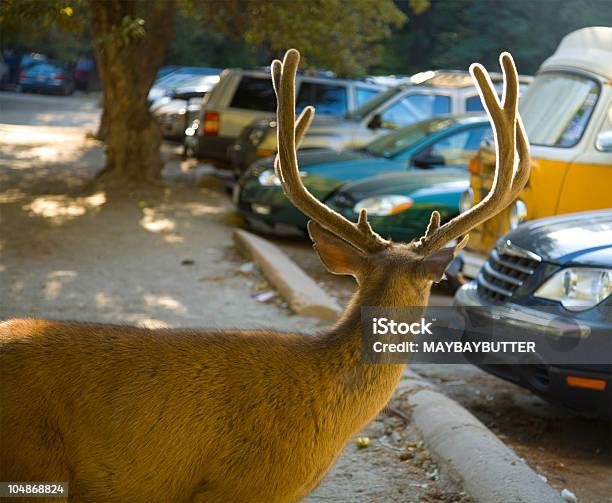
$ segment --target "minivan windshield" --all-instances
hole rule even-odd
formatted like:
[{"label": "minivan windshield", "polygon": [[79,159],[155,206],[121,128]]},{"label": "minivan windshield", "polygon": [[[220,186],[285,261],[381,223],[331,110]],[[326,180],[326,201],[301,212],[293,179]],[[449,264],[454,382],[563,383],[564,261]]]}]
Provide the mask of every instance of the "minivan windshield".
[{"label": "minivan windshield", "polygon": [[371,142],[364,148],[366,152],[378,157],[390,158],[396,156],[424,138],[433,133],[454,124],[456,120],[447,117],[445,118],[436,118],[422,121],[404,128],[397,130],[392,133],[385,135]]},{"label": "minivan windshield", "polygon": [[600,85],[595,81],[583,76],[567,72],[544,72],[535,78],[521,103],[520,111],[528,137],[532,144],[554,147],[571,147],[577,144],[588,124],[600,92]]},{"label": "minivan windshield", "polygon": [[364,103],[364,105],[347,114],[346,116],[348,120],[360,121],[380,106],[401,92],[406,88],[402,86],[398,86],[381,93]]}]

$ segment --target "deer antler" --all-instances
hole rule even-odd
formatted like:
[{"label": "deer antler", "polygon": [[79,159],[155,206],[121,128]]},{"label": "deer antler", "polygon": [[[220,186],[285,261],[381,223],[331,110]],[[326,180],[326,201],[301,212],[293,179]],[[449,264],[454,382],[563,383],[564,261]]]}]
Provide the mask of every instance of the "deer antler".
[{"label": "deer antler", "polygon": [[[512,56],[505,52],[500,55],[500,62],[504,77],[504,92],[501,104],[486,69],[478,64],[471,64],[470,72],[478,90],[493,127],[496,145],[496,170],[492,188],[485,198],[469,210],[440,226],[440,213],[433,211],[426,234],[412,245],[419,254],[427,255],[441,248],[448,242],[462,237],[456,248],[462,248],[467,242],[467,233],[475,227],[504,210],[518,195],[525,185],[529,177],[530,169],[529,143],[517,108],[519,89],[517,72]],[[518,151],[519,163],[514,171],[515,147]]]},{"label": "deer antler", "polygon": [[306,215],[330,231],[363,251],[374,253],[384,249],[391,244],[373,231],[367,220],[367,211],[362,208],[357,225],[350,221],[316,199],[304,186],[300,177],[296,151],[314,115],[314,108],[309,106],[303,110],[296,122],[295,117],[295,79],[300,56],[297,50],[291,49],[286,53],[282,63],[278,60],[274,60],[271,67],[272,79],[278,102],[277,116],[278,153],[275,162],[275,170],[284,192],[289,200]]}]

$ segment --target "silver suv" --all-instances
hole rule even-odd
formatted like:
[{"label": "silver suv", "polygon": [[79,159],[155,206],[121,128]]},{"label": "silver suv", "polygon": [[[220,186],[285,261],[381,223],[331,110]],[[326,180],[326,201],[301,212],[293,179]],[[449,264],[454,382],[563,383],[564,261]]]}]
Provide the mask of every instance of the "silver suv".
[{"label": "silver suv", "polygon": [[[412,76],[409,83],[402,84],[392,88],[372,99],[363,106],[343,118],[320,117],[316,116],[300,147],[302,149],[324,148],[338,150],[361,147],[375,138],[390,131],[430,118],[450,113],[454,114],[483,111],[482,104],[469,74],[461,71],[428,71]],[[245,128],[233,148],[242,155],[233,157],[232,165],[237,177],[246,170],[250,164],[259,158],[276,154],[276,123],[273,115],[255,121]],[[501,74],[491,74],[491,78],[501,93],[502,78]],[[520,76],[521,86],[526,86],[532,78]]]},{"label": "silver suv", "polygon": [[[187,155],[223,161],[229,161],[228,148],[233,145],[243,129],[255,119],[268,116],[276,111],[276,101],[269,72],[228,69],[222,72],[219,83],[204,98],[199,118],[186,130],[185,151]],[[296,84],[297,106],[301,108],[314,103],[319,113],[332,116],[344,116],[384,90],[387,87],[363,81],[347,80],[324,77],[298,75]]]}]

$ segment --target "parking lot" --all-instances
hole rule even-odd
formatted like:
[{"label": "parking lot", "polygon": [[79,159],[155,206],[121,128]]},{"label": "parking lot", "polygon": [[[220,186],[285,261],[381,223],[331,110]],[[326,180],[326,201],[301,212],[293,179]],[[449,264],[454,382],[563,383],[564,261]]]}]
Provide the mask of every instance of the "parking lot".
[{"label": "parking lot", "polygon": [[[0,98],[2,130],[0,168],[3,236],[12,236],[12,240],[3,239],[0,266],[3,288],[1,318],[23,315],[77,318],[94,305],[100,321],[114,321],[117,316],[128,322],[160,326],[184,326],[208,321],[215,312],[240,312],[242,324],[269,319],[289,328],[298,325],[304,330],[315,330],[320,323],[290,316],[280,300],[264,305],[253,298],[252,292],[270,287],[257,284],[263,280],[244,280],[232,274],[237,266],[224,259],[231,251],[213,244],[215,235],[200,236],[199,220],[213,216],[215,232],[226,240],[234,227],[243,225],[222,185],[205,163],[185,163],[175,145],[163,147],[176,180],[200,183],[197,189],[178,184],[164,195],[151,194],[151,199],[106,202],[102,194],[57,197],[44,195],[71,189],[88,180],[100,167],[100,146],[82,139],[85,132],[97,124],[96,98],[65,98],[1,93]],[[545,402],[529,392],[491,376],[470,365],[429,365],[416,365],[413,369],[437,385],[443,392],[466,407],[556,489],[568,489],[577,494],[579,502],[598,503],[610,500],[610,471],[612,467],[612,430],[607,422],[580,417]],[[104,251],[86,245],[90,230],[86,221],[96,215],[96,232],[117,243],[124,241],[112,223],[143,208],[141,222],[134,228],[151,247],[157,242],[176,248],[175,260],[153,254],[145,269],[132,262],[127,268],[113,253],[114,246]],[[326,273],[308,243],[301,239],[274,239],[288,255],[343,305],[352,291],[352,281]],[[158,270],[148,292],[129,288],[129,275],[149,275],[151,268]],[[215,284],[238,296],[228,305],[213,294],[210,286]],[[447,306],[453,298],[441,288],[435,290],[431,302]],[[103,280],[96,292],[88,292],[84,285]],[[214,325],[225,326],[229,320],[213,316]],[[20,238],[19,228],[27,229]]]}]

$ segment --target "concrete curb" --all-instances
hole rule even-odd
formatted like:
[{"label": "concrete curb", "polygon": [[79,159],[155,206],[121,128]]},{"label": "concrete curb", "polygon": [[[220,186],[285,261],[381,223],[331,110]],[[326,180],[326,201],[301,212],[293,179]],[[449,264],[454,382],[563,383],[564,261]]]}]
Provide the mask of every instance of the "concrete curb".
[{"label": "concrete curb", "polygon": [[333,321],[338,318],[342,310],[335,300],[324,291],[298,266],[279,248],[266,240],[244,230],[234,230],[233,239],[236,246],[240,251],[251,258],[261,269],[268,280],[288,303],[291,310],[300,315],[312,316]]},{"label": "concrete curb", "polygon": [[413,372],[407,371],[407,377],[401,383],[398,390],[408,392],[408,400],[412,408],[412,418],[423,437],[425,443],[430,451],[447,469],[451,478],[460,481],[467,492],[479,503],[563,503],[560,494],[547,484],[523,461],[507,446],[502,442],[483,424],[459,404],[440,393],[429,383]]}]

